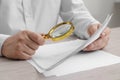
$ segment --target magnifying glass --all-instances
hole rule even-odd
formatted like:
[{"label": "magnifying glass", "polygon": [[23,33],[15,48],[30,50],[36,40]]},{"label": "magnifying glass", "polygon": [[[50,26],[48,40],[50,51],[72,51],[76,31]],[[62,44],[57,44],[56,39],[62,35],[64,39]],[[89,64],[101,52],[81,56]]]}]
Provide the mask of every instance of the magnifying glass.
[{"label": "magnifying glass", "polygon": [[44,39],[50,39],[54,41],[58,41],[64,39],[68,37],[73,33],[74,29],[74,27],[72,23],[70,22],[63,22],[59,24],[58,24],[51,29],[50,30],[47,34],[43,35]]}]

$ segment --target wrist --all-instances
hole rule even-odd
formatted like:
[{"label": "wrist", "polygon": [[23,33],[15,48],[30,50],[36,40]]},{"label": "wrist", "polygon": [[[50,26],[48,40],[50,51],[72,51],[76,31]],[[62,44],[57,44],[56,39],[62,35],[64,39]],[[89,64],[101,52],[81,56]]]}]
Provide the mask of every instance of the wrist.
[{"label": "wrist", "polygon": [[3,45],[5,41],[9,36],[10,35],[6,35],[0,34],[0,56],[4,56],[3,53],[2,48],[3,50]]}]

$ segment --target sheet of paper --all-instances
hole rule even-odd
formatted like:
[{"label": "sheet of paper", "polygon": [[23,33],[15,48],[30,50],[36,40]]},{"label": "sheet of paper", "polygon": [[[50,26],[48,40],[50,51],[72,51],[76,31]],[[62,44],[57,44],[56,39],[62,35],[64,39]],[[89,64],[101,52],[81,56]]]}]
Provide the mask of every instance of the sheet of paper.
[{"label": "sheet of paper", "polygon": [[42,73],[46,76],[53,76],[53,75],[57,76],[61,76],[77,72],[89,70],[96,68],[97,68],[110,65],[118,63],[120,63],[120,57],[119,57],[112,55],[109,53],[102,51],[97,51],[95,52],[83,54],[77,54],[73,56],[58,66],[52,70]]},{"label": "sheet of paper", "polygon": [[72,52],[86,41],[78,39],[76,40],[74,40],[63,42],[58,43],[54,44],[50,44],[39,47],[39,48],[36,52],[36,53],[32,58],[33,62],[41,68],[41,69],[46,70],[47,69],[58,62],[60,61],[58,60],[60,60],[65,56],[69,55],[70,53],[71,52]]}]

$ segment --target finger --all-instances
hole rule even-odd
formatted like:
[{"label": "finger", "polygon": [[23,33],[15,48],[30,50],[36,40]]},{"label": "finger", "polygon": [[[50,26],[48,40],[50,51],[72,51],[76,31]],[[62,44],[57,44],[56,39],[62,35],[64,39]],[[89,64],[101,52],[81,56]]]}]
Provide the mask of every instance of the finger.
[{"label": "finger", "polygon": [[84,51],[91,51],[98,50],[103,48],[108,44],[109,38],[108,36],[104,38],[100,38],[94,42],[84,49]]},{"label": "finger", "polygon": [[31,56],[22,51],[16,53],[16,57],[13,59],[23,59],[24,60],[32,58],[31,57]]},{"label": "finger", "polygon": [[31,56],[23,52],[19,53],[18,59],[21,59],[26,60],[31,58]]},{"label": "finger", "polygon": [[41,33],[40,34],[41,36],[45,36],[47,34]]},{"label": "finger", "polygon": [[36,33],[28,31],[28,36],[31,40],[35,42],[39,45],[43,45],[44,43],[44,38],[40,35]]},{"label": "finger", "polygon": [[45,39],[46,34],[42,33],[40,34],[45,40],[46,38]]},{"label": "finger", "polygon": [[[99,46],[97,46],[101,44],[96,44],[95,42],[91,44],[87,47],[86,51],[93,51],[101,49],[102,48]],[[103,45],[102,43],[101,47],[102,46]]]},{"label": "finger", "polygon": [[31,41],[27,42],[26,44],[29,48],[33,50],[37,50],[39,47],[39,45],[33,42],[29,42]]},{"label": "finger", "polygon": [[25,44],[30,48],[33,50],[37,50],[39,46],[38,44],[34,42],[30,39],[27,37]]},{"label": "finger", "polygon": [[111,32],[110,30],[111,29],[107,27],[103,32],[100,37],[109,36]]},{"label": "finger", "polygon": [[90,27],[88,29],[88,34],[91,36],[97,31],[100,26],[99,24],[94,24],[90,25]]},{"label": "finger", "polygon": [[24,45],[22,51],[31,56],[34,55],[35,52],[36,51],[30,48],[26,45]]},{"label": "finger", "polygon": [[108,41],[107,39],[103,40],[101,39],[97,41],[96,40],[96,45],[94,42],[94,47],[88,50],[94,50],[92,51],[97,50],[103,49],[106,45],[107,45]]}]

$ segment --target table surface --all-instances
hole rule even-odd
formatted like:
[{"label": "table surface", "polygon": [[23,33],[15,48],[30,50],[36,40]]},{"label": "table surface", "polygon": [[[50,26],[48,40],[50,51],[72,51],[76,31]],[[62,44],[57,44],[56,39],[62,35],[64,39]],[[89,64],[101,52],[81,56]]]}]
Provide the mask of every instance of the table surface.
[{"label": "table surface", "polygon": [[[116,64],[109,66],[98,68],[86,71],[74,73],[69,75],[58,77],[53,76],[51,77],[46,77],[38,72],[36,70],[32,65],[25,61],[22,61],[10,60],[0,57],[0,80],[120,80],[120,64]],[[119,56],[120,56],[120,28],[112,28],[111,30],[111,34],[109,43],[108,45],[104,50],[111,53],[112,54]]]}]

